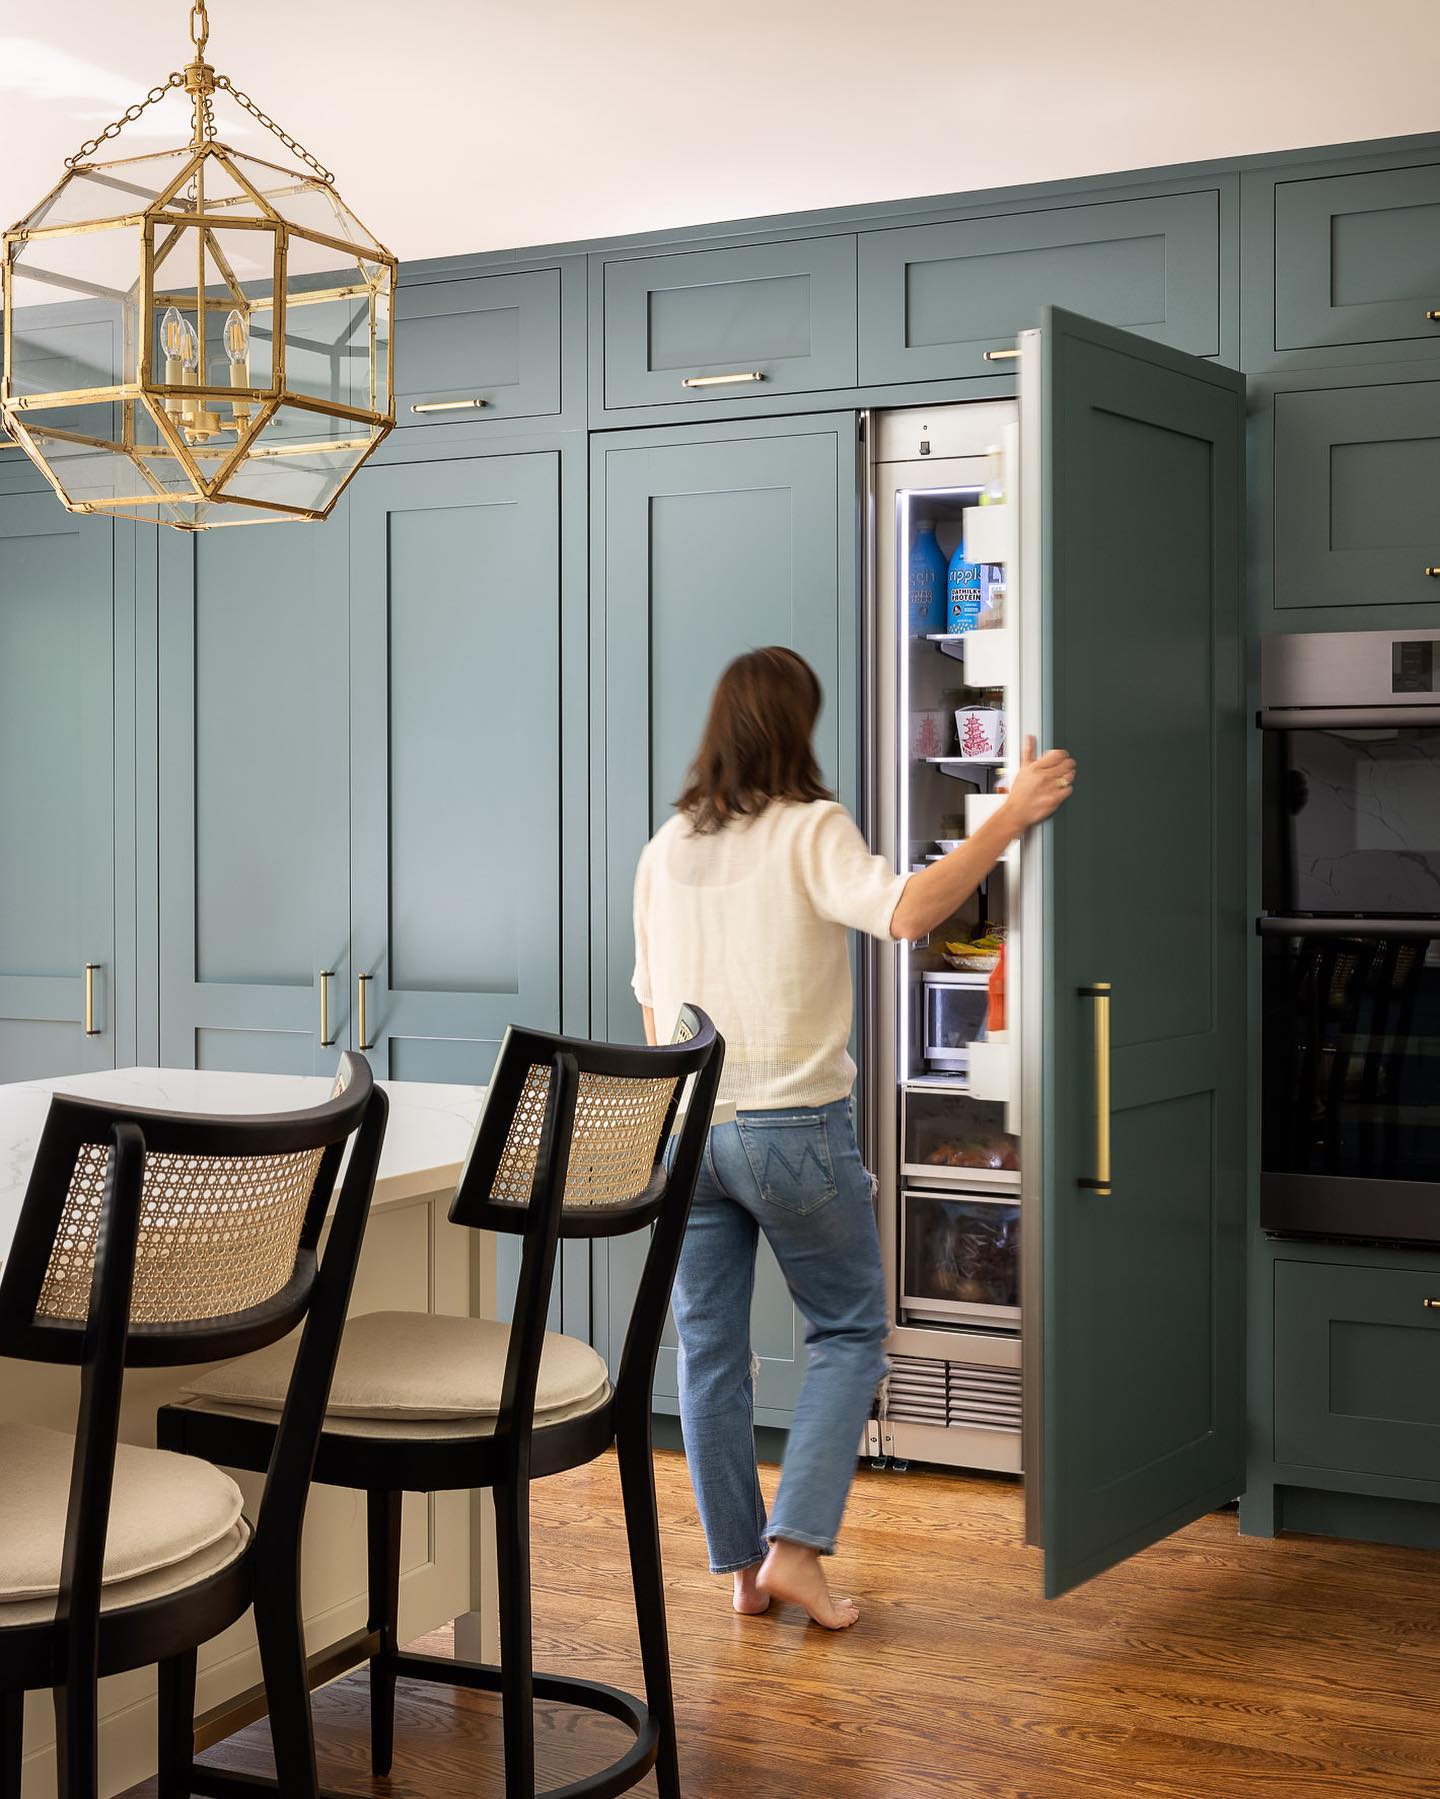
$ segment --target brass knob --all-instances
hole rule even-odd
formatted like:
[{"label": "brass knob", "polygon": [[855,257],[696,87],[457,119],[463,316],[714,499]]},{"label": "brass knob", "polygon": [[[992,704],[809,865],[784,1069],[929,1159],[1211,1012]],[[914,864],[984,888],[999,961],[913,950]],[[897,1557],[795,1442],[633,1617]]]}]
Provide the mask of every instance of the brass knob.
[{"label": "brass knob", "polygon": [[1440,565],[1430,565],[1425,568],[1425,575],[1431,578],[1440,578]]},{"label": "brass knob", "polygon": [[1427,310],[1426,315],[1427,320],[1434,322],[1440,322],[1440,308]]},{"label": "brass knob", "polygon": [[1425,1309],[1431,1309],[1440,1310],[1440,1298],[1428,1297],[1423,1300],[1422,1304]]}]

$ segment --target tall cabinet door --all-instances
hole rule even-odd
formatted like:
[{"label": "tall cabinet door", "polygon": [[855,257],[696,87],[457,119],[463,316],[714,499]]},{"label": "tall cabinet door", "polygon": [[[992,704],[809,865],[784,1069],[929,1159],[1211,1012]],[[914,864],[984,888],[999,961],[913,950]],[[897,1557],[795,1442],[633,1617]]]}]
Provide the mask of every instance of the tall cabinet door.
[{"label": "tall cabinet door", "polygon": [[[114,705],[115,628],[113,566],[114,524],[68,514],[49,492],[0,497],[0,1082],[112,1067],[116,1060],[115,1004]],[[92,964],[90,1034],[86,1030],[86,966]]]},{"label": "tall cabinet door", "polygon": [[349,1023],[346,547],[343,510],[321,524],[258,526],[162,536],[159,627],[160,787],[160,1046],[165,1065],[274,1073],[325,1073],[334,1067]]},{"label": "tall cabinet door", "polygon": [[354,975],[365,984],[365,1035],[353,1039],[388,1078],[477,1083],[487,1080],[506,1026],[512,1022],[552,1029],[560,1025],[561,690],[559,454],[547,451],[363,470],[351,498],[352,780]]},{"label": "tall cabinet door", "polygon": [[1245,1267],[1245,929],[1243,583],[1244,382],[1238,374],[1050,308],[1037,332],[1022,333],[1022,701],[1027,727],[1078,758],[1076,795],[1023,849],[1020,1005],[1024,1036],[1026,1481],[1031,1533],[1044,1544],[1046,1594],[1061,1593],[1239,1494],[1244,1487]]},{"label": "tall cabinet door", "polygon": [[[816,739],[826,777],[853,803],[856,750],[856,456],[854,415],[614,434],[597,443],[592,454],[592,508],[597,534],[591,571],[597,784],[596,909],[604,934],[597,963],[596,1029],[614,1039],[640,1039],[643,1024],[633,996],[632,886],[638,855],[651,834],[667,819],[698,740],[715,679],[736,653],[772,642],[790,645],[814,665],[827,696]],[[752,1317],[752,1342],[761,1363],[756,1414],[759,1422],[787,1423],[804,1368],[802,1328],[772,1255],[762,1246]],[[607,1323],[599,1340],[618,1358],[643,1246],[619,1238],[610,1245]],[[674,1327],[667,1329],[656,1380],[657,1404],[673,1408],[677,1393]]]}]

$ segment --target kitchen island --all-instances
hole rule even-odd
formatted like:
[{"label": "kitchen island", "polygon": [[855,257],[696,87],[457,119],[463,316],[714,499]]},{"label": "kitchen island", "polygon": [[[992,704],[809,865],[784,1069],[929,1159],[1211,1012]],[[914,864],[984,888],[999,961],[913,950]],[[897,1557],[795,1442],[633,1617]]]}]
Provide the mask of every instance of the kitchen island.
[{"label": "kitchen island", "polygon": [[[447,1211],[484,1095],[480,1087],[387,1081],[389,1124],[351,1308],[356,1313],[386,1308],[493,1317],[495,1308],[494,1238],[449,1224]],[[292,1109],[318,1103],[330,1092],[330,1078],[136,1068],[0,1086],[0,1260],[7,1256],[52,1091],[152,1108],[233,1114]],[[456,1619],[461,1652],[493,1660],[493,1541],[486,1495],[406,1495],[400,1609],[402,1641]],[[364,1495],[316,1486],[312,1491],[305,1532],[303,1603],[308,1648],[313,1656],[333,1650],[332,1672],[353,1664],[367,1615]],[[105,1681],[101,1687],[103,1792],[118,1793],[155,1772],[154,1671],[146,1669]],[[73,1429],[78,1380],[75,1370],[8,1360],[0,1365],[0,1416]],[[196,1719],[231,1706],[259,1683],[258,1655],[249,1614],[201,1651]],[[127,1373],[121,1437],[153,1445],[155,1411],[185,1385],[186,1370],[136,1370]],[[54,1792],[53,1713],[48,1692],[27,1699],[23,1799],[49,1799]],[[249,1513],[258,1501],[261,1478],[240,1474]]]}]

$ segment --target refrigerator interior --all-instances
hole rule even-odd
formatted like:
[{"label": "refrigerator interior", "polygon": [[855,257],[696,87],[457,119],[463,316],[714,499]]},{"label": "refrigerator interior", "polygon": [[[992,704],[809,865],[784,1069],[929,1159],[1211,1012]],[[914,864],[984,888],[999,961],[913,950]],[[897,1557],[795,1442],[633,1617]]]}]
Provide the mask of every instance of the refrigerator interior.
[{"label": "refrigerator interior", "polygon": [[[1018,1472],[1021,1466],[1019,1248],[1022,1225],[1020,1158],[1009,943],[1019,858],[1008,854],[974,896],[926,938],[880,951],[870,1010],[869,1144],[879,1178],[880,1226],[892,1307],[891,1374],[880,1408],[881,1453],[895,1458]],[[1019,473],[1014,406],[984,402],[873,415],[869,455],[874,564],[870,628],[872,830],[876,846],[903,867],[920,869],[972,834],[993,806],[1015,750],[1017,635],[1009,586],[1017,571],[1011,482]],[[933,579],[959,550],[964,564],[937,604]],[[999,603],[981,613],[976,595]]]}]

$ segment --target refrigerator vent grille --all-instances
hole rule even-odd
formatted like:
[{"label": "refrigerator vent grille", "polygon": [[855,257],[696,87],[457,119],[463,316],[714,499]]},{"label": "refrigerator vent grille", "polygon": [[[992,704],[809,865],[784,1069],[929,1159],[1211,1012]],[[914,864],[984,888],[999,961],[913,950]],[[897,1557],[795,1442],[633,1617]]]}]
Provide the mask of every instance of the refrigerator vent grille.
[{"label": "refrigerator vent grille", "polygon": [[886,1412],[891,1420],[955,1427],[985,1427],[1018,1431],[1021,1424],[1021,1371],[1016,1369],[908,1356],[892,1357]]}]

